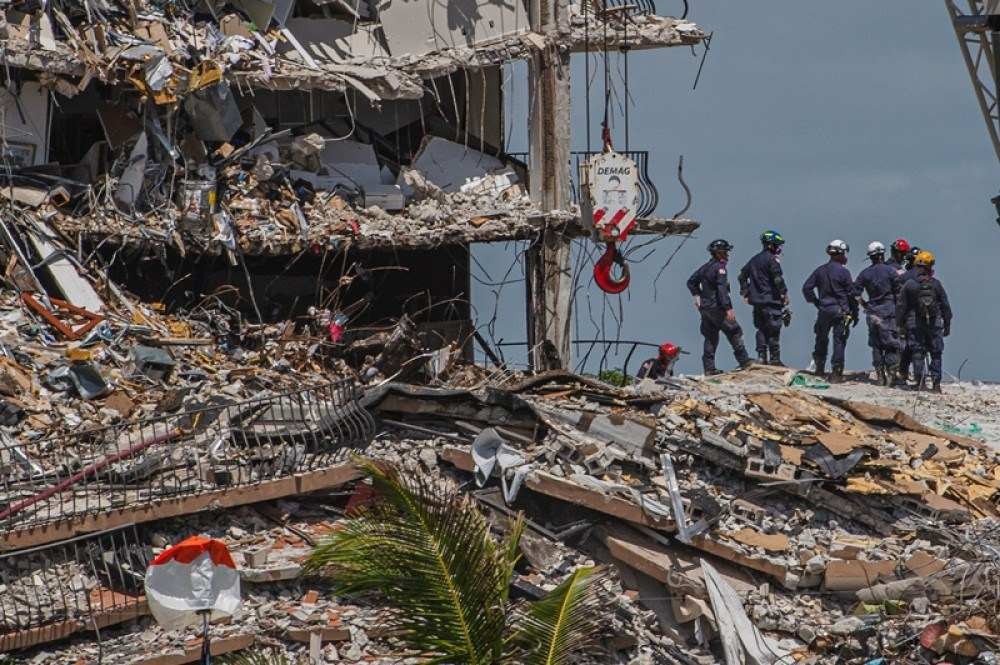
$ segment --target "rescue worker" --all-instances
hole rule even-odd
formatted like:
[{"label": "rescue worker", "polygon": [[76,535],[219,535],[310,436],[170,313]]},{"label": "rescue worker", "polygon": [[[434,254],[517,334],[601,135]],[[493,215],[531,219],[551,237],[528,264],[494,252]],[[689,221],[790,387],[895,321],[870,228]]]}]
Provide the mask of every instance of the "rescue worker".
[{"label": "rescue worker", "polygon": [[706,375],[721,374],[715,364],[716,349],[719,341],[720,332],[725,334],[731,345],[740,368],[747,368],[752,364],[744,345],[742,330],[736,320],[730,295],[727,267],[729,253],[733,247],[729,242],[723,239],[717,239],[710,243],[708,249],[711,259],[695,271],[687,281],[687,286],[693,298],[695,308],[699,311],[701,318],[700,330],[704,338],[703,367]]},{"label": "rescue worker", "polygon": [[783,366],[780,353],[780,334],[782,327],[785,307],[789,305],[789,298],[780,263],[780,256],[785,239],[776,231],[768,230],[761,234],[762,251],[750,259],[742,269],[738,277],[741,295],[745,302],[753,306],[753,321],[756,332],[756,349],[759,363],[777,366]]},{"label": "rescue worker", "polygon": [[[867,252],[871,264],[860,273],[854,283],[854,296],[865,312],[869,334],[868,343],[872,350],[873,361],[879,384],[889,387],[895,379],[898,369],[898,355],[899,347],[896,314],[896,304],[901,288],[900,277],[895,268],[885,262],[885,247],[881,242],[875,241],[868,245]],[[869,300],[864,300],[865,294]]]},{"label": "rescue worker", "polygon": [[890,245],[890,257],[886,264],[895,269],[900,277],[905,271],[904,263],[910,250],[909,242],[902,238],[898,238]]},{"label": "rescue worker", "polygon": [[816,306],[818,311],[817,318],[814,328],[815,342],[813,357],[817,374],[824,375],[830,334],[833,333],[833,350],[831,360],[831,373],[827,379],[832,383],[842,383],[845,358],[845,350],[850,325],[858,325],[858,302],[853,296],[853,282],[850,272],[845,266],[849,249],[846,241],[835,239],[827,247],[826,252],[830,257],[829,262],[816,268],[803,285],[802,291],[806,301]]},{"label": "rescue worker", "polygon": [[[913,353],[908,338],[908,328],[905,320],[898,320],[899,337],[901,341],[901,348],[899,360],[899,367],[896,384],[906,386],[909,376],[909,369],[912,363]],[[917,277],[917,270],[914,264],[915,259],[921,250],[915,246],[911,246],[904,260],[904,270],[901,276],[900,297],[906,284]],[[899,307],[897,301],[897,312]]]},{"label": "rescue worker", "polygon": [[941,392],[943,339],[950,335],[952,312],[947,295],[940,281],[935,278],[933,268],[935,261],[933,254],[925,249],[915,257],[914,266],[917,272],[916,278],[906,283],[903,288],[899,316],[900,320],[905,321],[913,355],[915,390],[924,390],[924,355],[930,355],[929,370],[933,392]]},{"label": "rescue worker", "polygon": [[659,345],[657,357],[648,359],[642,364],[636,374],[636,378],[640,380],[646,378],[656,380],[669,376],[673,376],[673,368],[676,363],[681,351],[681,348],[669,342]]}]

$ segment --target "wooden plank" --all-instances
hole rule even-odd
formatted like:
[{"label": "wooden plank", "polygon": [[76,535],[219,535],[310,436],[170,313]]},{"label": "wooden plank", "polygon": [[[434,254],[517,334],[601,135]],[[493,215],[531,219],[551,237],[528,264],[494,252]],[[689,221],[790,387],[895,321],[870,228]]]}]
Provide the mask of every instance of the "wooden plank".
[{"label": "wooden plank", "polygon": [[338,642],[349,641],[351,637],[349,630],[342,627],[338,627],[326,626],[326,627],[291,629],[286,630],[286,637],[292,641],[309,644],[313,634],[318,634],[321,642]]},{"label": "wooden plank", "polygon": [[70,620],[0,635],[0,653],[34,646],[63,639],[79,631],[93,630],[95,624],[100,629],[134,619],[149,614],[148,603],[141,597],[134,603],[122,608],[95,613],[85,620]]},{"label": "wooden plank", "polygon": [[636,504],[621,498],[608,496],[582,487],[571,481],[542,472],[532,472],[525,480],[525,485],[530,489],[547,496],[588,508],[614,517],[662,531],[675,531],[675,525],[672,519],[657,520]]},{"label": "wooden plank", "polygon": [[[535,470],[525,478],[525,486],[534,492],[589,509],[636,524],[670,533],[676,529],[672,519],[656,521],[638,505],[617,497],[609,497],[600,493],[580,486],[566,479]],[[788,572],[787,568],[762,559],[747,556],[733,546],[702,536],[693,539],[691,546],[699,550],[719,557],[743,567],[767,574],[783,584]],[[470,474],[474,469],[474,464],[470,453],[458,446],[445,446],[440,453],[441,459]],[[640,568],[641,571],[657,579],[661,578]]]},{"label": "wooden plank", "polygon": [[893,408],[856,401],[824,396],[823,399],[830,403],[843,408],[862,421],[890,427],[894,425],[906,430],[944,439],[967,449],[978,450],[984,450],[988,447],[983,442],[973,438],[951,433],[924,425],[904,412]]},{"label": "wooden plank", "polygon": [[644,545],[621,538],[609,535],[604,540],[605,545],[614,558],[624,564],[666,585],[670,579],[675,563],[664,548],[650,544]]},{"label": "wooden plank", "polygon": [[[603,536],[603,542],[613,557],[621,563],[673,588],[678,587],[693,592],[702,582],[702,573],[699,562],[701,554],[690,550],[679,542],[675,547],[667,547],[626,528],[610,526]],[[752,575],[739,566],[732,566],[720,561],[717,567],[721,569],[727,580],[737,591],[744,592],[757,588]]]},{"label": "wooden plank", "polygon": [[19,549],[54,542],[75,536],[131,524],[148,522],[210,510],[215,510],[260,502],[337,487],[362,477],[363,473],[350,463],[251,485],[218,490],[196,495],[159,500],[138,506],[107,510],[99,514],[82,516],[41,526],[9,531],[0,538],[0,551]]},{"label": "wooden plank", "polygon": [[786,567],[768,561],[747,556],[738,550],[721,542],[707,538],[702,535],[693,539],[692,546],[703,551],[719,557],[743,567],[761,572],[770,576],[780,583],[784,584],[788,571]]},{"label": "wooden plank", "polygon": [[[162,654],[144,657],[134,661],[132,665],[185,665],[196,662],[200,659],[202,646],[201,640],[197,639],[188,643],[189,645],[183,654]],[[248,648],[254,644],[256,637],[252,634],[243,634],[220,639],[212,639],[210,647],[212,656],[218,656]]]},{"label": "wooden plank", "polygon": [[[674,522],[670,519],[658,520],[643,511],[639,505],[618,497],[610,497],[599,492],[585,488],[569,480],[539,471],[533,471],[525,479],[525,486],[535,492],[576,505],[582,506],[607,515],[662,531],[674,531]],[[445,446],[441,451],[440,455],[443,460],[462,470],[470,473],[474,471],[474,462],[468,450],[457,446]]]}]

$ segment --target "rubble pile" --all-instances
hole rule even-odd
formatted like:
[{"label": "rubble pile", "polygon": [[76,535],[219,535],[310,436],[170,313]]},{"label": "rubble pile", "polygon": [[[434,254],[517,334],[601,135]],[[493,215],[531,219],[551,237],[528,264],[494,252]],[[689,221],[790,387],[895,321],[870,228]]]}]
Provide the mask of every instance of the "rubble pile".
[{"label": "rubble pile", "polygon": [[[514,592],[536,598],[579,566],[606,563],[617,571],[607,592],[620,600],[604,641],[614,662],[712,662],[723,649],[741,649],[760,662],[867,662],[876,658],[990,662],[996,643],[997,572],[995,563],[1000,457],[979,440],[929,427],[893,409],[787,387],[792,373],[764,367],[707,381],[683,378],[620,389],[561,370],[532,375],[491,372],[453,362],[413,383],[373,379],[358,402],[379,420],[378,436],[359,446],[365,456],[397,465],[409,473],[444,475],[471,491],[500,534],[518,509],[529,518]],[[0,560],[0,575],[13,600],[2,605],[9,646],[30,626],[77,621],[70,643],[37,646],[24,657],[91,661],[96,650],[85,621],[85,596],[110,602],[100,637],[105,656],[142,645],[151,665],[159,654],[197,653],[190,634],[163,632],[146,616],[134,580],[87,572],[96,551],[134,575],[158,550],[196,531],[220,538],[234,550],[246,588],[244,614],[220,628],[219,638],[230,651],[268,644],[316,662],[399,662],[392,636],[380,633],[377,598],[334,598],[318,580],[302,578],[302,564],[314,544],[333,528],[367,485],[348,473],[306,495],[293,488],[254,504],[207,504],[182,518],[141,517],[133,547],[87,546],[87,535],[70,557],[13,552]],[[303,382],[308,365],[268,371],[266,361],[256,375],[220,371],[229,387],[210,382],[176,401]],[[7,487],[35,463],[48,475],[59,457],[47,458],[31,445],[31,430],[19,424],[6,429],[29,457],[5,461]],[[165,399],[193,356],[178,356],[178,366],[146,397],[121,374],[108,372],[138,406]],[[298,454],[280,438],[271,440],[271,454],[253,458],[251,469]],[[78,455],[77,469],[108,451],[87,448],[87,436],[58,455]],[[32,591],[53,578],[77,593],[59,596]],[[737,635],[756,630],[770,657],[755,653]],[[196,439],[176,449],[194,457],[214,455]],[[65,413],[93,404],[66,388]],[[326,457],[316,468],[350,467],[344,455]],[[206,356],[235,348],[214,340],[197,352]],[[124,486],[137,483],[134,469],[117,469]],[[226,490],[213,474],[211,487],[187,487],[189,492]],[[107,505],[130,511],[133,502],[107,500]],[[34,360],[45,347],[20,346]],[[38,396],[61,394],[39,384]],[[49,349],[49,363],[64,362]],[[68,516],[49,515],[51,526]],[[180,466],[199,469],[197,460]]]},{"label": "rubble pile", "polygon": [[[529,378],[521,385],[488,388],[482,393],[436,393],[401,387],[382,401],[379,409],[420,427],[471,440],[471,445],[448,442],[442,458],[483,480],[499,474],[503,497],[539,521],[553,514],[552,499],[586,508],[590,537],[579,545],[666,585],[672,600],[659,612],[661,627],[686,647],[711,648],[714,634],[725,640],[727,630],[696,566],[700,558],[727,564],[723,574],[740,595],[750,621],[769,638],[774,650],[822,662],[911,656],[990,657],[996,637],[995,550],[999,457],[979,440],[927,427],[892,409],[783,389],[792,373],[763,368],[748,373],[754,382],[771,387],[748,393],[736,388],[748,374],[714,383],[677,380],[667,391],[648,383],[622,392],[564,375]],[[939,631],[936,639],[917,640],[926,631]]]}]

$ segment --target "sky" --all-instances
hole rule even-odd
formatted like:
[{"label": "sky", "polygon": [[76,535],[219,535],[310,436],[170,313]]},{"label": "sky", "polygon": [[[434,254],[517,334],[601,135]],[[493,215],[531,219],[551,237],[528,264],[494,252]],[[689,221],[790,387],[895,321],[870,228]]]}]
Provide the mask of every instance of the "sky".
[{"label": "sky", "polygon": [[[997,351],[1000,230],[990,198],[1000,191],[1000,172],[943,2],[869,2],[807,3],[780,0],[758,3],[696,0],[688,18],[715,35],[697,89],[692,89],[702,49],[674,48],[630,53],[630,148],[651,151],[651,175],[661,195],[657,216],[671,217],[684,203],[676,177],[677,158],[684,154],[685,178],[695,197],[687,216],[700,222],[702,228],[666,263],[681,241],[671,237],[654,244],[655,253],[632,267],[632,286],[621,296],[604,296],[591,282],[593,242],[578,243],[575,337],[675,342],[691,353],[680,360],[679,372],[701,372],[699,320],[683,283],[707,258],[706,246],[713,238],[726,238],[736,246],[729,263],[735,294],[737,271],[758,249],[762,230],[777,229],[787,240],[782,263],[792,296],[793,323],[783,331],[783,359],[788,365],[806,367],[812,354],[814,309],[803,300],[800,287],[812,269],[826,261],[825,244],[838,237],[851,245],[849,268],[854,276],[869,263],[863,250],[872,239],[888,245],[897,236],[936,253],[938,275],[949,294],[956,316],[944,352],[944,372],[966,379],[1000,380],[1000,355]],[[477,245],[473,300],[481,325],[491,321],[488,338],[510,342],[524,340],[523,243]],[[509,151],[525,147],[524,104],[528,90],[522,65],[508,69],[507,103]],[[573,59],[572,148],[586,149],[584,56]],[[863,321],[851,334],[847,354],[848,370],[872,366]],[[591,88],[591,135],[597,140],[602,109],[601,76]],[[753,355],[752,310],[739,301],[735,309]],[[613,104],[615,144],[624,146],[622,106]],[[717,357],[720,369],[736,366],[724,339]],[[613,59],[616,97],[624,96],[619,58]],[[680,11],[680,4],[656,0],[660,15]],[[525,358],[516,346],[503,351],[515,363]],[[652,352],[638,351],[629,371]],[[608,361],[621,366],[622,356]]]}]

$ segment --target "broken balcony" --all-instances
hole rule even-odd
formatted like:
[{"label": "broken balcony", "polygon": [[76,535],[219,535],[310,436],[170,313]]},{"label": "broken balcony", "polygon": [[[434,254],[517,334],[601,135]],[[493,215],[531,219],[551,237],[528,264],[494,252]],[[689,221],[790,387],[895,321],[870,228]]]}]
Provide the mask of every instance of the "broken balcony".
[{"label": "broken balcony", "polygon": [[[5,197],[85,245],[162,243],[183,252],[289,255],[304,249],[415,247],[534,237],[547,225],[582,234],[575,210],[543,210],[528,199],[525,168],[504,156],[503,64],[528,57],[554,42],[572,51],[693,45],[705,34],[687,20],[656,16],[651,3],[570,4],[562,32],[542,34],[531,26],[525,2],[449,3],[430,13],[413,3],[297,0],[263,3],[240,0],[227,4],[208,2],[206,14],[169,15],[157,6],[102,3],[99,9],[84,1],[33,13],[18,3],[7,9],[5,58],[27,75],[19,87],[6,90],[6,157],[14,170]],[[694,228],[681,222],[668,228],[680,232]]]},{"label": "broken balcony", "polygon": [[[17,442],[4,435],[0,448],[0,462],[6,471],[0,478],[0,523],[5,534],[2,548],[22,547],[51,540],[54,534],[109,528],[203,510],[211,506],[246,504],[273,494],[280,496],[307,486],[318,488],[342,482],[349,451],[362,449],[374,435],[375,424],[371,415],[358,402],[357,386],[344,382],[249,400],[227,402],[225,396],[217,396],[215,405],[192,408],[162,404],[168,415],[77,433],[70,437]],[[70,365],[71,376],[86,371],[87,363]]]}]

